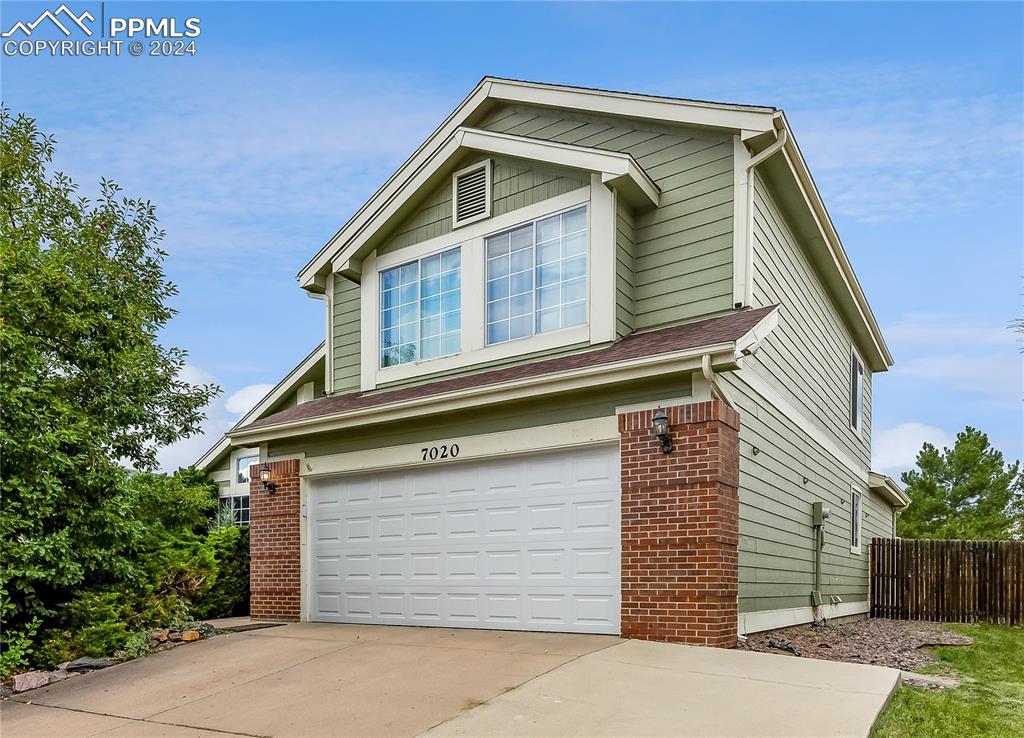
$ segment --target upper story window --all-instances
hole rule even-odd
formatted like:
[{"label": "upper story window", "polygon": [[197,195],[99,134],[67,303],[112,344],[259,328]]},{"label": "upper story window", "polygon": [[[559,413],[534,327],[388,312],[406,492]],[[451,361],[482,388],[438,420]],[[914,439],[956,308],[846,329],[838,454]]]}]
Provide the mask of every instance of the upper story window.
[{"label": "upper story window", "polygon": [[249,472],[250,466],[259,463],[259,452],[253,454],[239,457],[236,460],[235,474],[233,483],[236,487],[242,485],[246,491],[250,481]]},{"label": "upper story window", "polygon": [[863,428],[864,392],[864,367],[855,351],[851,350],[850,375],[851,386],[850,397],[850,425],[856,432],[861,433]]},{"label": "upper story window", "polygon": [[486,342],[488,346],[587,323],[587,212],[583,206],[486,238]]},{"label": "upper story window", "polygon": [[386,367],[458,353],[461,339],[461,249],[457,247],[380,272],[380,367]]}]

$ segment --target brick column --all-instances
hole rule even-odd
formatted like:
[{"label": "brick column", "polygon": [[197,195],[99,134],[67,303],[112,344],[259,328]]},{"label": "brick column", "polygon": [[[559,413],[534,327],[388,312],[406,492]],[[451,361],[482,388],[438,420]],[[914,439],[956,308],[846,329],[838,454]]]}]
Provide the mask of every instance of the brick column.
[{"label": "brick column", "polygon": [[250,466],[250,539],[251,561],[250,565],[251,591],[250,618],[296,621],[300,619],[301,576],[300,561],[300,483],[298,458],[270,463],[271,477],[276,485],[276,491],[272,494],[264,489],[259,475],[259,465]]},{"label": "brick column", "polygon": [[623,637],[733,648],[737,643],[739,423],[738,412],[716,399],[712,401],[666,408],[675,449],[669,455],[662,452],[651,426],[652,410],[620,415],[622,508],[622,581],[621,630]]}]

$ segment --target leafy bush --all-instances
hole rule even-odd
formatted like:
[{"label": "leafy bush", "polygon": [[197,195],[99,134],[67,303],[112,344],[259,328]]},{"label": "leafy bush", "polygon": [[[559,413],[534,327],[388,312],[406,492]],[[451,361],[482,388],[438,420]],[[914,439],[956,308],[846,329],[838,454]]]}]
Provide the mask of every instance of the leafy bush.
[{"label": "leafy bush", "polygon": [[249,609],[249,567],[250,559],[248,526],[215,527],[207,534],[206,543],[212,550],[216,561],[217,577],[210,591],[195,603],[191,611],[193,615],[201,619],[219,617],[227,617],[247,614]]}]

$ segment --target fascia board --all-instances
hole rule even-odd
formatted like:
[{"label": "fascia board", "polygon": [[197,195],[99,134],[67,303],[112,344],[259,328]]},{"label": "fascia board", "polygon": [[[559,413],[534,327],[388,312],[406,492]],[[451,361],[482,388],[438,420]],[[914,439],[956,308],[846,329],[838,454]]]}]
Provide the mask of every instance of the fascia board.
[{"label": "fascia board", "polygon": [[620,117],[639,118],[666,123],[732,131],[746,130],[755,131],[766,131],[772,128],[773,109],[661,98],[630,93],[621,93],[494,79],[490,89],[490,97],[505,102],[556,108],[565,108]]},{"label": "fascia board", "polygon": [[359,264],[361,253],[375,234],[385,227],[389,219],[397,215],[409,198],[427,184],[450,160],[465,150],[501,155],[559,165],[567,168],[600,173],[604,182],[620,187],[631,203],[644,208],[656,207],[660,201],[660,189],[630,155],[463,127],[459,127],[443,145],[421,166],[377,213],[346,243],[332,261],[332,270],[348,275],[357,273],[352,270],[352,263]]},{"label": "fascia board", "polygon": [[233,442],[249,444],[262,441],[341,429],[373,422],[379,416],[394,419],[431,414],[592,387],[612,383],[650,377],[652,369],[666,374],[699,370],[701,356],[711,353],[714,365],[727,368],[734,367],[735,343],[729,342],[621,362],[556,373],[528,379],[470,388],[414,400],[407,400],[344,412],[320,418],[305,419],[261,427],[249,431],[233,430],[228,433]]},{"label": "fascia board", "polygon": [[641,193],[647,201],[633,204],[657,207],[660,201],[660,191],[658,187],[631,155],[598,149],[462,127],[462,146],[473,150],[552,164],[601,174],[603,183],[614,186],[628,180],[635,186],[635,192]]},{"label": "fascia board", "polygon": [[823,240],[827,246],[833,267],[840,277],[857,310],[858,316],[865,327],[872,343],[873,362],[871,367],[873,371],[883,371],[893,365],[893,359],[861,286],[857,278],[837,232],[790,127],[784,113],[780,111],[777,115],[782,125],[789,133],[783,152],[788,167],[800,190],[807,208],[815,222]]}]

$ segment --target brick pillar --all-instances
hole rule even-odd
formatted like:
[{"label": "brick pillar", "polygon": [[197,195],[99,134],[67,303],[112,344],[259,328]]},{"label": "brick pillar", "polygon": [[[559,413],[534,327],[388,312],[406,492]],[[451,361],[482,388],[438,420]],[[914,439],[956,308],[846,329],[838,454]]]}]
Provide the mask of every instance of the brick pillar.
[{"label": "brick pillar", "polygon": [[301,576],[300,563],[300,484],[298,459],[270,462],[271,476],[277,490],[272,494],[264,489],[260,478],[258,465],[250,466],[250,544],[251,556],[250,571],[251,597],[250,614],[252,618],[295,621],[300,619]]},{"label": "brick pillar", "polygon": [[623,637],[733,648],[737,644],[739,413],[718,400],[666,408],[675,450],[665,455],[651,429],[652,410],[620,415],[622,508],[622,581],[621,630]]}]

